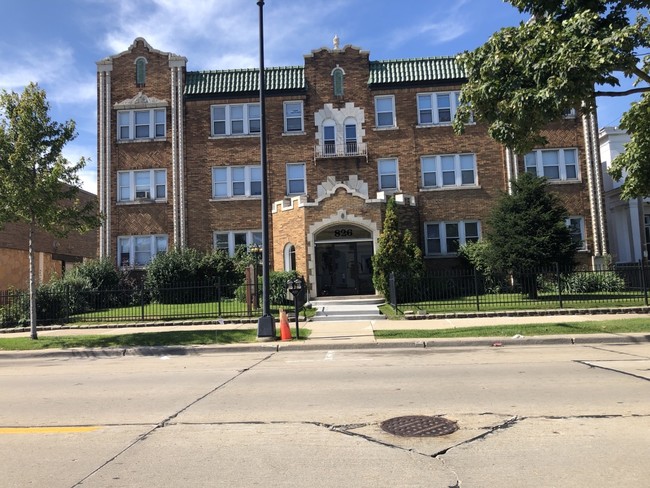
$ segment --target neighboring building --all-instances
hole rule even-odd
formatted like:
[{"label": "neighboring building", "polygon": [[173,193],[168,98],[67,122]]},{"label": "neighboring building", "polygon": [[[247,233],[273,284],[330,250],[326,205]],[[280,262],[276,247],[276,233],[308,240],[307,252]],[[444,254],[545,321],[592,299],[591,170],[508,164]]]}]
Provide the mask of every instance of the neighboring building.
[{"label": "neighboring building", "polygon": [[[266,121],[269,179],[272,270],[295,269],[309,281],[312,295],[373,294],[370,263],[380,235],[387,199],[393,194],[399,204],[400,225],[412,231],[431,269],[458,266],[457,251],[460,244],[480,239],[489,211],[512,177],[525,170],[547,176],[569,210],[581,262],[589,264],[604,252],[604,217],[600,214],[601,180],[593,118],[572,114],[547,127],[548,146],[519,157],[489,138],[483,125],[469,124],[463,136],[454,135],[452,124],[464,75],[452,56],[371,62],[368,52],[349,46],[338,49],[338,42],[333,49],[320,48],[305,56],[304,66],[266,68]],[[236,246],[261,242],[260,112],[257,69],[186,72],[187,58],[155,50],[139,37],[126,51],[98,62],[98,172],[100,207],[108,216],[100,234],[100,256],[113,256],[118,266],[135,267],[145,266],[155,254],[173,247],[187,246],[203,250],[222,248],[233,254]]]},{"label": "neighboring building", "polygon": [[625,179],[625,173],[620,181],[614,181],[607,171],[616,157],[625,151],[625,144],[630,141],[630,136],[624,131],[615,127],[604,127],[599,131],[600,150],[604,176],[603,180],[610,250],[614,263],[629,263],[648,258],[650,249],[650,199],[638,198],[627,200],[621,200],[621,187]]},{"label": "neighboring building", "polygon": [[[37,229],[33,240],[35,263],[35,270],[37,283],[46,283],[54,276],[61,276],[72,267],[86,259],[93,259],[97,257],[97,231],[94,230],[84,234],[74,233],[65,238],[58,238]],[[28,288],[29,284],[28,231],[28,225],[23,223],[7,223],[0,231],[0,291],[14,288],[23,290]],[[84,202],[96,200],[96,195],[80,190],[78,194],[79,199]]]}]

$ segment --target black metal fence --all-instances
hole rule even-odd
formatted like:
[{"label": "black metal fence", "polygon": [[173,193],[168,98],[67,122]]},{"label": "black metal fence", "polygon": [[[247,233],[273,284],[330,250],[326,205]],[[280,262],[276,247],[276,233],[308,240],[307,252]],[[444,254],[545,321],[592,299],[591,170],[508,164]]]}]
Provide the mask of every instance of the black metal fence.
[{"label": "black metal fence", "polygon": [[648,306],[648,288],[650,267],[642,263],[625,264],[618,265],[613,269],[591,270],[562,270],[557,266],[541,270],[529,270],[521,272],[484,274],[476,270],[441,271],[416,278],[391,275],[389,304],[398,312],[429,313],[537,309]]},{"label": "black metal fence", "polygon": [[[261,286],[250,284],[224,284],[219,282],[212,284],[183,284],[168,288],[148,288],[143,284],[127,288],[97,291],[63,285],[51,287],[39,287],[36,297],[38,324],[46,324],[115,322],[234,318],[253,318],[261,315]],[[29,296],[27,291],[10,290],[0,292],[0,327],[11,327],[29,324]]]}]

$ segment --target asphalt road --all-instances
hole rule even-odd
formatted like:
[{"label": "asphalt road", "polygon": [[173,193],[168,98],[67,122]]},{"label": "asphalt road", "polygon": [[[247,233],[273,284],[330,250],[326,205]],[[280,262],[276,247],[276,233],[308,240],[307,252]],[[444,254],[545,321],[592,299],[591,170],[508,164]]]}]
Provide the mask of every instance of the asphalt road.
[{"label": "asphalt road", "polygon": [[[650,475],[650,344],[491,347],[469,348],[302,351],[136,356],[106,358],[0,358],[0,486],[7,487],[272,487],[584,487],[647,486]],[[440,437],[399,437],[381,430],[380,423],[392,417],[435,414],[458,423],[459,431]]]}]

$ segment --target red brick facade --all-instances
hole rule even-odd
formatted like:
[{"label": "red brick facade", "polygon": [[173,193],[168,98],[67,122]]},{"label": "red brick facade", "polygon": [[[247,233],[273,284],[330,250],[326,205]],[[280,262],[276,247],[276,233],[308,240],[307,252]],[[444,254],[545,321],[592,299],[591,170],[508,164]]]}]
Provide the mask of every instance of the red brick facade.
[{"label": "red brick facade", "polygon": [[[419,123],[418,94],[456,93],[462,87],[462,78],[391,82],[370,82],[371,61],[367,52],[348,46],[342,49],[320,49],[305,56],[303,85],[269,89],[266,100],[266,120],[269,194],[271,206],[270,231],[272,270],[290,268],[287,249],[293,245],[296,269],[307,278],[313,294],[328,293],[345,294],[368,293],[368,258],[376,249],[387,198],[395,194],[400,205],[400,224],[410,229],[422,249],[427,251],[427,223],[478,222],[480,231],[497,197],[508,189],[508,178],[525,170],[523,156],[507,157],[507,150],[488,137],[484,125],[468,124],[465,135],[455,135],[449,123]],[[125,52],[98,63],[100,188],[103,182],[103,207],[110,215],[110,224],[102,230],[103,254],[113,256],[122,249],[117,241],[131,245],[132,266],[137,246],[134,236],[166,236],[168,246],[188,246],[203,250],[214,248],[216,239],[224,246],[258,239],[262,224],[260,194],[253,191],[250,176],[237,188],[235,169],[260,167],[260,140],[253,128],[254,116],[248,116],[249,134],[223,135],[214,131],[213,107],[229,111],[259,103],[258,92],[245,87],[239,90],[205,89],[201,94],[185,90],[183,98],[175,98],[187,79],[184,58],[157,51],[140,38]],[[588,158],[581,118],[568,118],[550,126],[546,134],[551,149],[577,149],[577,176],[551,185],[562,198],[572,216],[583,218],[585,250],[579,254],[588,263],[594,246],[594,207],[590,199]],[[473,184],[440,185],[442,170],[436,175],[439,187],[425,187],[421,157],[474,154]],[[118,141],[118,111],[123,110],[146,110],[152,107],[166,109],[165,136]],[[157,198],[119,202],[118,171],[166,170],[166,196]],[[324,126],[336,119],[337,143],[354,139],[352,155],[326,155]],[[395,123],[393,127],[377,127],[376,101],[377,96],[392,97]],[[381,191],[378,164],[387,159],[397,162],[397,188]],[[285,102],[301,102],[303,131],[285,131]],[[432,240],[425,260],[430,269],[457,265],[454,253],[435,252]],[[304,192],[289,193],[287,164],[304,164]],[[136,84],[135,65],[137,58],[146,58],[146,83]],[[343,95],[334,93],[333,74],[337,68],[343,71]],[[214,170],[229,179],[222,185]],[[235,123],[235,114],[223,124]]]},{"label": "red brick facade", "polygon": [[[66,238],[58,238],[37,229],[34,236],[33,243],[35,258],[35,269],[37,282],[47,282],[54,276],[61,276],[64,271],[81,262],[85,259],[92,259],[97,257],[97,231],[94,230],[84,234],[72,233]],[[7,223],[0,231],[0,290],[6,290],[10,288],[27,289],[29,282],[28,247],[28,225],[21,223]],[[81,190],[78,194],[79,199],[84,202],[95,200],[95,195]]]}]

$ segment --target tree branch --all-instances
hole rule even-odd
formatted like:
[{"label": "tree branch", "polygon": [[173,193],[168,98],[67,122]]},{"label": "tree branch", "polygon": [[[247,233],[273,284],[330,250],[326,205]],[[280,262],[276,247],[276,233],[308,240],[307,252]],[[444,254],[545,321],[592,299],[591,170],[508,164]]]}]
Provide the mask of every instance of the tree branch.
[{"label": "tree branch", "polygon": [[636,66],[633,69],[633,73],[635,74],[641,79],[650,84],[650,75],[641,69]]},{"label": "tree branch", "polygon": [[648,92],[650,91],[650,87],[640,87],[624,91],[595,91],[593,95],[597,97],[602,96],[615,97],[631,95],[631,94]]}]

